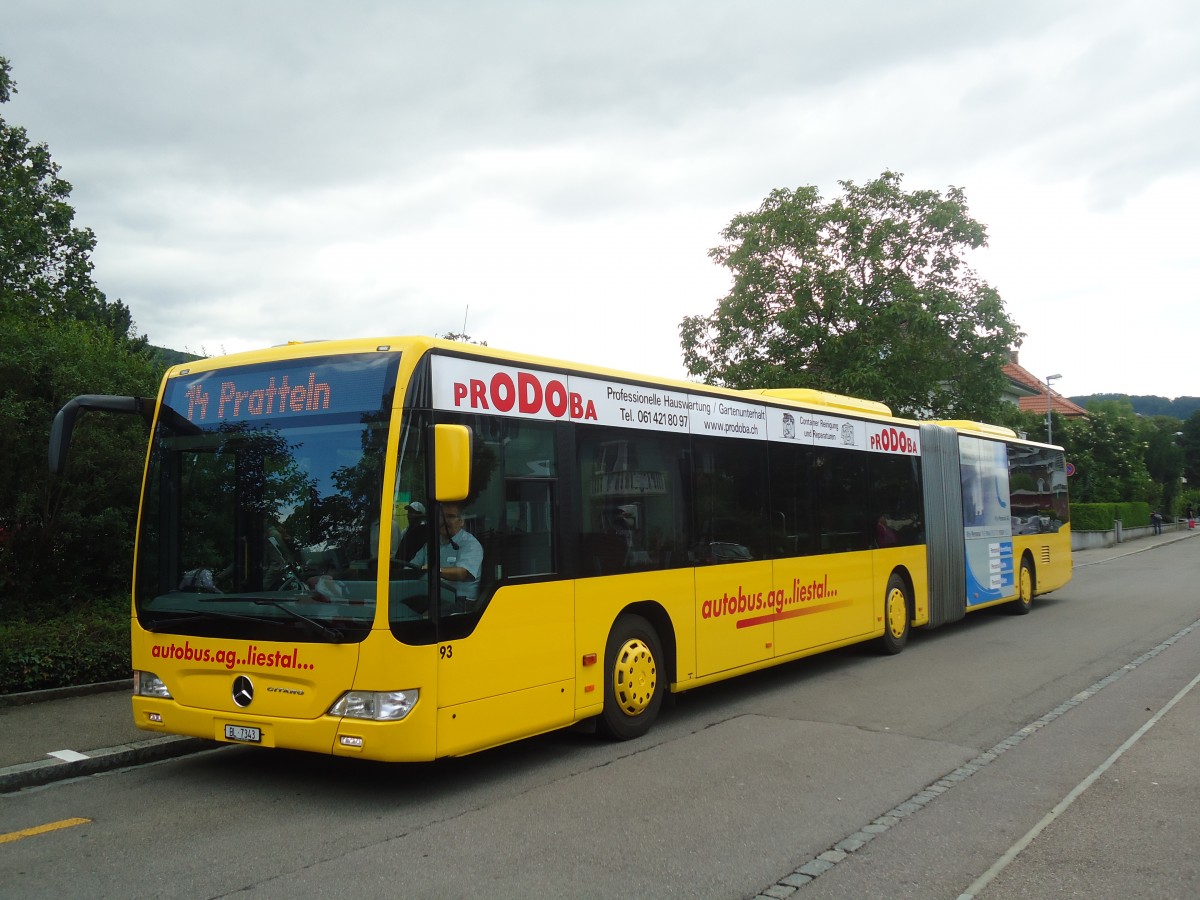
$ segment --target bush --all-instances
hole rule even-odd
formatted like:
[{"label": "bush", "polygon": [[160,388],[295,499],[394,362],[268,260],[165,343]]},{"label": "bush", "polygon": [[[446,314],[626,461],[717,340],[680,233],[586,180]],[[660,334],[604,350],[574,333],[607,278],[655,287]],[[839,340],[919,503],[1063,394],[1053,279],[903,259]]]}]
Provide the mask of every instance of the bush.
[{"label": "bush", "polygon": [[1070,507],[1070,513],[1071,527],[1073,531],[1104,531],[1113,529],[1113,522],[1116,517],[1116,505],[1111,503],[1079,503],[1071,502]]},{"label": "bush", "polygon": [[0,624],[0,694],[109,681],[129,677],[131,672],[128,601],[124,600],[74,612],[59,618],[36,622],[19,621]]},{"label": "bush", "polygon": [[1117,503],[1117,518],[1121,520],[1124,527],[1128,528],[1149,526],[1150,522],[1150,504],[1143,502]]},{"label": "bush", "polygon": [[1070,503],[1071,526],[1073,531],[1107,531],[1112,529],[1114,520],[1120,520],[1125,528],[1149,526],[1150,506],[1144,502],[1130,502],[1126,503]]}]

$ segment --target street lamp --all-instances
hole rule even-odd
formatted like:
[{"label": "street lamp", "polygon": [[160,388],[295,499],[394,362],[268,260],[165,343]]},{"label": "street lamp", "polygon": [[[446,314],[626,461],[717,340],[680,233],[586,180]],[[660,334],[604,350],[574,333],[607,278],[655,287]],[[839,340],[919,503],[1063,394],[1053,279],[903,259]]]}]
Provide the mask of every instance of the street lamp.
[{"label": "street lamp", "polygon": [[1047,409],[1046,413],[1047,421],[1047,443],[1053,444],[1052,435],[1052,420],[1051,416],[1052,404],[1052,397],[1051,384],[1053,381],[1061,378],[1062,374],[1054,374],[1046,377]]}]

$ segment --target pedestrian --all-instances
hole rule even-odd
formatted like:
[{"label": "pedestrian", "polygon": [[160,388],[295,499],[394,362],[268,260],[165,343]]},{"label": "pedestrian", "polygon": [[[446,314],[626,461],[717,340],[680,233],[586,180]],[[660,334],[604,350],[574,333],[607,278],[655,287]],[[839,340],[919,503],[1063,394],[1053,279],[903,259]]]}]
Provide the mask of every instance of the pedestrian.
[{"label": "pedestrian", "polygon": [[1186,508],[1185,513],[1189,529],[1195,529],[1195,522],[1193,506],[1189,503]]},{"label": "pedestrian", "polygon": [[1162,527],[1163,517],[1160,511],[1156,509],[1151,514],[1150,519],[1153,530],[1153,534],[1160,535],[1163,533]]}]

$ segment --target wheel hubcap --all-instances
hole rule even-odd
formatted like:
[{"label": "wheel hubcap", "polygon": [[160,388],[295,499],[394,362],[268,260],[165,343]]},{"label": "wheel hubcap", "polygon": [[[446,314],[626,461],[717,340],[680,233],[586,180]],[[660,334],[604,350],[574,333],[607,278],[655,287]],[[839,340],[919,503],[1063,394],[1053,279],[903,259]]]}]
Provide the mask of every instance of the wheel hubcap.
[{"label": "wheel hubcap", "polygon": [[622,646],[617,654],[613,675],[614,696],[620,709],[629,716],[639,716],[648,708],[654,696],[657,680],[656,664],[648,645],[640,639],[631,638]]},{"label": "wheel hubcap", "polygon": [[888,627],[893,638],[899,639],[904,635],[907,624],[907,605],[905,596],[903,591],[899,589],[894,589],[888,594],[887,611]]},{"label": "wheel hubcap", "polygon": [[1023,567],[1021,570],[1021,583],[1020,587],[1021,593],[1021,601],[1026,604],[1032,602],[1032,578],[1029,569]]}]

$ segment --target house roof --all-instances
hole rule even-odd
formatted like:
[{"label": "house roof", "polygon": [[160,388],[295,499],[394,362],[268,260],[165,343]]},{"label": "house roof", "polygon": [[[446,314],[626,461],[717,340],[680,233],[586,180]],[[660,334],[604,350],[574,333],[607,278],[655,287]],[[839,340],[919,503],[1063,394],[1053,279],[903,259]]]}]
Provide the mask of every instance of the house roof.
[{"label": "house roof", "polygon": [[1087,413],[1085,409],[1052,390],[1045,382],[1030,373],[1016,362],[1014,353],[1014,359],[1003,366],[1004,375],[1016,386],[1033,392],[1018,398],[1019,408],[1023,411],[1045,414],[1049,397],[1054,412],[1061,416],[1070,417],[1086,417]]}]

